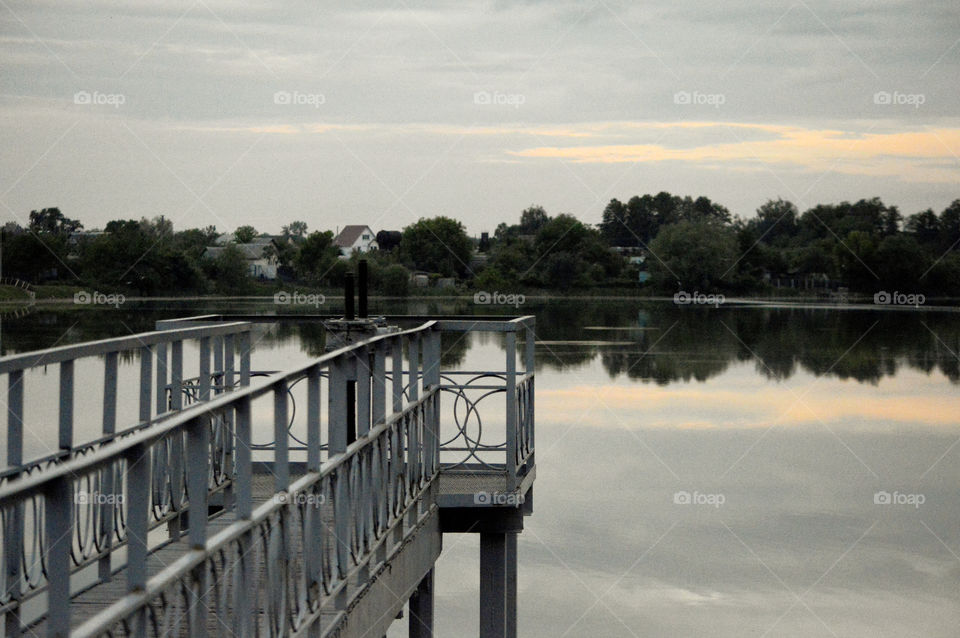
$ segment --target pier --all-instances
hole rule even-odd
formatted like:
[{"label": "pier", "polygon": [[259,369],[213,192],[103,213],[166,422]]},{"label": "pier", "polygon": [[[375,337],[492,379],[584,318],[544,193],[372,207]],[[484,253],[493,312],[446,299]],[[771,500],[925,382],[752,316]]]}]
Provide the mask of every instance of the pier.
[{"label": "pier", "polygon": [[[330,636],[384,636],[394,620],[405,614],[411,638],[433,636],[435,596],[434,564],[442,553],[444,533],[480,534],[480,637],[517,636],[517,535],[533,510],[534,456],[534,317],[389,317],[396,329],[369,332],[303,364],[284,370],[258,370],[251,334],[256,322],[329,322],[337,318],[301,315],[248,317],[208,315],[160,322],[153,332],[0,357],[8,389],[6,467],[0,476],[4,589],[0,601],[5,637]],[[34,426],[25,410],[24,389],[37,368],[57,368],[56,449],[38,458],[24,458],[24,438]],[[494,333],[504,348],[503,365],[486,371],[443,367],[441,340],[475,332]],[[95,392],[102,396],[96,437],[76,434],[75,398]],[[103,375],[96,380],[75,374],[77,361],[94,360]]]}]

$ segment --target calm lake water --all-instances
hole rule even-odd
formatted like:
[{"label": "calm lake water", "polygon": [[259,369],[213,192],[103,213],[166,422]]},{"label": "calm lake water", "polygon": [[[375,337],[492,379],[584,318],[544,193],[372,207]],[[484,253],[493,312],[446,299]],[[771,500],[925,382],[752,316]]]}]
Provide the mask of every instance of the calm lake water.
[{"label": "calm lake water", "polygon": [[[537,472],[535,510],[519,540],[519,626],[524,637],[591,636],[797,636],[958,636],[960,612],[960,315],[948,311],[727,306],[718,308],[676,307],[672,303],[571,300],[521,306],[520,311],[537,315]],[[151,329],[156,319],[218,311],[272,311],[273,305],[154,302],[108,310],[38,309],[23,317],[3,317],[1,342],[3,354]],[[437,571],[437,635],[475,635],[478,624],[478,540],[471,535],[448,535]],[[286,368],[323,351],[315,330],[274,325],[258,336],[254,368]],[[447,346],[446,362],[475,370],[503,360],[499,339],[474,336]],[[374,312],[470,314],[479,309],[467,300],[373,304]],[[28,423],[55,423],[55,409],[36,391],[27,393]],[[40,453],[52,432],[38,424],[26,444],[29,452]],[[391,636],[406,636],[405,621],[395,623]],[[55,389],[56,369],[45,372]]]}]

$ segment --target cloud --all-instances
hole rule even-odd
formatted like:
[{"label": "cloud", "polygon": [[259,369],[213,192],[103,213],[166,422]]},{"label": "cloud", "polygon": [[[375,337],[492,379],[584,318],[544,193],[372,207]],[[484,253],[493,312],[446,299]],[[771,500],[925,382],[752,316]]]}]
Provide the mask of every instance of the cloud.
[{"label": "cloud", "polygon": [[[732,141],[723,142],[709,141],[690,147],[679,148],[656,142],[632,144],[541,146],[506,152],[509,156],[533,159],[557,159],[577,163],[649,163],[670,161],[714,165],[718,162],[743,163],[758,165],[789,165],[812,171],[835,170],[842,173],[881,176],[899,176],[906,181],[922,182],[926,181],[939,182],[955,180],[960,176],[960,128],[925,127],[918,130],[880,133],[758,124],[703,122],[679,122],[645,125],[652,128],[677,129],[707,129],[728,128]],[[742,139],[737,128],[775,134],[769,139]],[[644,127],[628,123],[623,127]],[[931,164],[931,159],[942,163]]]}]

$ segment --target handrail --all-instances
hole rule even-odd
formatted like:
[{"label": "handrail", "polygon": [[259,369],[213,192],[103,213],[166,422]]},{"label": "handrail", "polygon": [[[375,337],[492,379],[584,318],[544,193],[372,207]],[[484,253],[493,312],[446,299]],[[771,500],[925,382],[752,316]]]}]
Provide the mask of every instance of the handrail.
[{"label": "handrail", "polygon": [[251,331],[251,326],[245,322],[232,323],[185,328],[174,331],[154,331],[78,344],[65,345],[38,351],[26,352],[0,357],[0,374],[82,358],[126,350],[132,350],[148,346],[204,337],[222,336]]},{"label": "handrail", "polygon": [[[299,593],[294,600],[288,599],[286,586],[275,583],[262,589],[271,601],[266,607],[272,627],[304,627],[320,616],[321,600],[332,600],[339,611],[349,609],[348,583],[359,573],[369,582],[369,565],[380,550],[399,549],[428,512],[417,505],[439,471],[437,433],[439,386],[440,333],[434,320],[412,329],[385,334],[334,350],[313,361],[231,393],[188,408],[166,420],[84,458],[72,460],[41,477],[27,478],[0,490],[0,509],[36,492],[47,494],[47,537],[63,533],[64,523],[53,524],[73,481],[125,461],[128,499],[128,594],[82,626],[80,635],[111,634],[111,623],[144,623],[147,615],[166,614],[178,591],[197,591],[200,598],[209,598],[207,582],[210,575],[227,588],[234,580],[216,572],[234,570],[253,546],[259,548],[268,577],[290,585]],[[209,467],[207,418],[235,409],[237,447],[235,525],[208,539],[208,519],[203,516],[189,517],[187,538],[194,551],[148,580],[146,571],[147,545],[144,525],[149,499],[150,466],[140,461],[168,437],[186,436],[190,508],[207,511],[205,483]],[[319,510],[280,498],[252,510],[251,401],[272,394],[275,434],[285,432],[287,421],[287,387],[292,380],[306,375],[309,380],[308,433],[308,475],[293,484],[293,492],[308,490],[317,503],[333,502],[332,523],[335,543],[327,537]],[[405,342],[409,344],[409,376],[416,381],[406,402],[402,400],[403,376],[394,376],[392,414],[386,415],[385,359],[389,348],[395,371],[402,363]],[[48,632],[69,631],[69,616],[54,611],[59,603],[69,609],[69,585],[57,584],[50,576]],[[289,453],[285,438],[279,435],[274,450],[274,495],[290,493]],[[240,620],[254,611],[247,597],[255,577],[247,573],[231,593],[229,618]],[[320,368],[328,369],[328,458],[320,464]],[[346,391],[351,379],[356,383],[358,404],[355,442],[348,441]],[[303,561],[286,561],[288,535],[302,533]],[[61,555],[48,557],[52,575],[65,558]]]},{"label": "handrail", "polygon": [[[432,321],[415,328],[374,337],[361,343],[342,347],[275,377],[271,377],[206,402],[183,409],[175,415],[149,428],[125,438],[88,456],[67,461],[37,476],[27,477],[0,488],[0,507],[8,506],[20,493],[40,493],[57,479],[85,474],[108,465],[117,458],[138,446],[151,444],[200,417],[248,398],[252,400],[265,395],[280,383],[294,379],[341,357],[393,337],[415,334],[431,329],[437,322]],[[189,330],[206,330],[211,328],[204,327]]]}]

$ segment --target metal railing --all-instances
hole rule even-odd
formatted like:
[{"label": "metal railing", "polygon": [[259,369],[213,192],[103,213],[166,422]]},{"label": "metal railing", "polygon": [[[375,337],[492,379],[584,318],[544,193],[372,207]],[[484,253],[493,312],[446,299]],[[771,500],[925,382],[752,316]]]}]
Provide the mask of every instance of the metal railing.
[{"label": "metal railing", "polygon": [[[44,549],[41,553],[47,590],[47,636],[153,635],[204,635],[208,622],[221,623],[239,636],[296,634],[317,620],[324,605],[344,615],[355,593],[348,585],[368,579],[372,564],[388,561],[433,505],[423,495],[433,488],[439,465],[438,441],[440,334],[437,322],[428,322],[417,328],[385,335],[328,354],[315,361],[185,409],[95,451],[0,487],[0,510],[9,514],[42,498]],[[84,482],[105,474],[114,478],[113,492],[124,497],[118,510],[125,522],[127,550],[126,576],[128,594],[70,633],[72,550],[79,523],[73,515],[75,495]],[[209,477],[212,471],[211,421],[233,424],[234,521],[211,537],[208,516],[188,517],[187,541],[192,550],[148,579],[149,532],[156,495],[151,487],[157,466],[150,459],[163,458],[172,442],[186,439],[186,510],[207,513]],[[273,450],[274,498],[254,508],[251,439],[253,403],[259,399],[271,400],[276,444]],[[296,378],[307,378],[307,474],[291,484],[287,436],[287,388]],[[326,385],[327,454],[321,454],[321,386]],[[387,416],[387,358],[391,365],[391,415]],[[356,408],[346,405],[348,383],[356,384]],[[350,443],[347,422],[354,420],[356,440]],[[205,396],[212,390],[208,381],[201,393]]]},{"label": "metal railing", "polygon": [[[7,468],[0,473],[0,488],[16,491],[29,481],[41,480],[47,473],[89,457],[164,420],[183,406],[184,343],[195,342],[199,345],[198,367],[205,385],[201,392],[206,401],[212,394],[230,390],[237,376],[242,386],[249,383],[249,324],[234,323],[141,334],[0,357],[0,374],[8,374],[7,417]],[[69,494],[72,533],[64,537],[68,545],[68,575],[96,566],[98,581],[108,580],[121,565],[113,558],[129,539],[123,489],[126,467],[121,464],[76,477]],[[48,591],[51,584],[49,536],[43,533],[49,523],[47,497],[43,490],[31,492],[1,509],[4,588],[0,595],[0,611],[5,617],[5,636],[19,636],[26,621],[22,613],[25,603]],[[54,364],[59,368],[58,452],[23,462],[25,371]],[[150,451],[151,478],[145,486],[151,493],[149,530],[168,523],[173,540],[179,537],[179,516],[186,504],[183,441],[172,436]],[[77,445],[74,441],[75,364],[79,359],[101,357],[103,362],[103,388],[100,436]],[[139,353],[138,422],[117,428],[118,384],[121,357],[130,352]],[[231,469],[230,422],[210,420],[211,436],[221,443],[210,448],[212,470],[208,482],[209,491],[228,490]],[[240,348],[240,371],[235,370],[235,349]],[[227,380],[215,386],[216,379]]]},{"label": "metal railing", "polygon": [[[441,452],[450,457],[452,452],[455,460],[441,463],[441,469],[501,470],[506,472],[506,491],[517,491],[534,465],[534,436],[535,316],[524,316],[509,320],[500,321],[440,320],[442,330],[452,332],[485,332],[504,333],[505,369],[501,371],[472,371],[468,370],[444,371],[442,390],[456,395],[449,411],[449,426],[455,430],[452,435],[442,433]],[[482,400],[501,393],[505,394],[505,440],[491,443],[483,441],[483,426],[478,405]],[[523,372],[517,370],[518,334],[523,336]],[[489,460],[491,453],[503,458],[502,462]],[[471,434],[471,426],[477,433]]]}]

